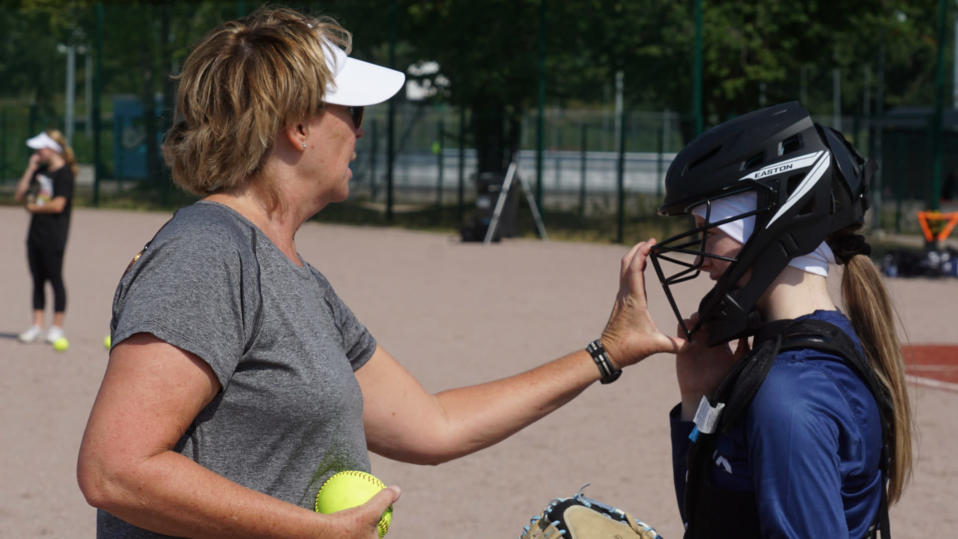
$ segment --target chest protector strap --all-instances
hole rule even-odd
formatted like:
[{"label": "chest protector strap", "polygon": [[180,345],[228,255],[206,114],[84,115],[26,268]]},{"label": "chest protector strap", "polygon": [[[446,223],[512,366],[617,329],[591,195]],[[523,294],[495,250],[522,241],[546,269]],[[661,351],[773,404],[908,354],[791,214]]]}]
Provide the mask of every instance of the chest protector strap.
[{"label": "chest protector strap", "polygon": [[[880,383],[867,360],[844,331],[832,324],[816,320],[784,320],[766,324],[755,338],[752,351],[736,363],[711,396],[702,403],[691,437],[693,442],[689,450],[683,514],[687,522],[684,538],[761,537],[760,528],[753,492],[733,492],[716,489],[711,480],[714,455],[718,436],[728,432],[740,422],[780,352],[798,349],[813,349],[841,358],[865,384],[877,402],[881,418],[883,441],[880,469],[886,478],[889,467],[890,449],[894,443],[892,426],[893,410],[891,398],[885,386]],[[868,537],[875,538],[880,531],[882,539],[890,539],[890,530],[886,488],[883,481],[879,511],[876,521],[870,526]]]}]

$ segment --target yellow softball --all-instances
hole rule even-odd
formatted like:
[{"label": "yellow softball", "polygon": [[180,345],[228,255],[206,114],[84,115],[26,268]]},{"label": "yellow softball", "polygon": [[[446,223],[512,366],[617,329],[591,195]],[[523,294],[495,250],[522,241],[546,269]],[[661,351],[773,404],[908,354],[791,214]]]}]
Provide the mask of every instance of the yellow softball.
[{"label": "yellow softball", "polygon": [[[330,477],[321,487],[316,497],[315,511],[325,514],[329,514],[348,509],[364,504],[375,495],[387,486],[376,477],[363,471],[350,470],[337,473]],[[383,514],[378,524],[378,533],[380,538],[386,535],[391,522],[393,509],[391,505]]]}]

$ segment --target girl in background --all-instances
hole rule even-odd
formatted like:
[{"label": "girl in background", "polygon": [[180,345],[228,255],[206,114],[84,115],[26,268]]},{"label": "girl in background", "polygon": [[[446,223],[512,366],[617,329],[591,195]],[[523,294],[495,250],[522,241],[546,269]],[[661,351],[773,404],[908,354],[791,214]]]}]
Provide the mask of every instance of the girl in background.
[{"label": "girl in background", "polygon": [[[27,140],[26,144],[34,151],[17,186],[15,197],[18,202],[25,201],[25,208],[32,215],[27,238],[27,259],[33,281],[32,302],[32,325],[18,336],[21,342],[29,343],[42,339],[50,344],[65,336],[63,329],[67,297],[62,273],[64,256],[68,235],[77,166],[75,155],[62,134],[56,130],[47,130]],[[44,312],[46,304],[45,285],[48,281],[53,289],[54,309],[51,327],[44,332]]]}]

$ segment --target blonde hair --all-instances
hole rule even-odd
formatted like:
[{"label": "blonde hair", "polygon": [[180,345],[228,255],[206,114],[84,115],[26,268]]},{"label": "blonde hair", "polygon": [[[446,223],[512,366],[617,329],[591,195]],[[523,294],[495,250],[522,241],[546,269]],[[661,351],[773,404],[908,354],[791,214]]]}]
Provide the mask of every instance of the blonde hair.
[{"label": "blonde hair", "polygon": [[164,138],[163,153],[175,183],[187,191],[200,196],[234,189],[249,183],[264,194],[271,212],[280,204],[270,179],[255,181],[261,174],[277,133],[291,122],[315,115],[322,109],[326,85],[334,76],[327,67],[321,37],[349,52],[352,35],[330,18],[313,18],[287,8],[261,8],[248,17],[227,23],[209,33],[195,48],[186,60],[178,77],[177,121]]},{"label": "blonde hair", "polygon": [[59,130],[53,129],[45,130],[46,134],[61,146],[62,150],[61,155],[70,169],[75,179],[78,173],[78,166],[74,151],[69,145],[65,137]]},{"label": "blonde hair", "polygon": [[904,361],[894,322],[894,312],[887,292],[877,270],[869,257],[861,254],[851,257],[845,265],[841,285],[843,300],[856,333],[859,337],[866,355],[879,380],[887,389],[892,401],[893,411],[890,437],[892,441],[888,447],[890,462],[887,472],[889,481],[888,490],[889,504],[899,500],[912,469],[912,436],[911,408],[906,386]]}]

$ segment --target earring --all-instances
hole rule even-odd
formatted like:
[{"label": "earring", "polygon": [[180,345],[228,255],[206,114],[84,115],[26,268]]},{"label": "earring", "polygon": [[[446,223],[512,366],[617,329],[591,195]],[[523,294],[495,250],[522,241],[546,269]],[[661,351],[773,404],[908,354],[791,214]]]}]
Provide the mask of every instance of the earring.
[{"label": "earring", "polygon": [[307,145],[304,141],[302,144],[302,148],[304,151],[307,147]]}]

